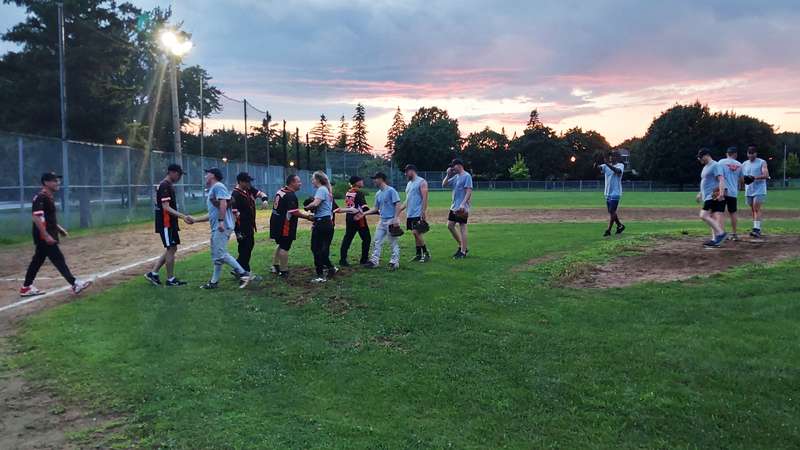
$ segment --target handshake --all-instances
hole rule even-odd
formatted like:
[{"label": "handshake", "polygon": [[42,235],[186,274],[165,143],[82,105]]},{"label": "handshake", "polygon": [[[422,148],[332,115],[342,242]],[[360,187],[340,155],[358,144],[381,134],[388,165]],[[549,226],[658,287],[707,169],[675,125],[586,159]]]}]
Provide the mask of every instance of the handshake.
[{"label": "handshake", "polygon": [[183,219],[185,223],[190,225],[195,223],[196,222],[195,218],[190,215],[185,215],[183,218]]}]

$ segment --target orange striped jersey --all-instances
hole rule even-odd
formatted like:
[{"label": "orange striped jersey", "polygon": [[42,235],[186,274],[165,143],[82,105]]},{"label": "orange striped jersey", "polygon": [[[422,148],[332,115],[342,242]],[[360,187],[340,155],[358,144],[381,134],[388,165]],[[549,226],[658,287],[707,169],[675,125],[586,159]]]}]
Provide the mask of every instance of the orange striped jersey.
[{"label": "orange striped jersey", "polygon": [[162,233],[164,228],[170,228],[179,229],[178,220],[167,212],[162,206],[163,202],[167,201],[169,205],[172,209],[177,210],[177,202],[174,185],[170,180],[165,178],[156,189],[154,211],[155,209],[155,233]]}]

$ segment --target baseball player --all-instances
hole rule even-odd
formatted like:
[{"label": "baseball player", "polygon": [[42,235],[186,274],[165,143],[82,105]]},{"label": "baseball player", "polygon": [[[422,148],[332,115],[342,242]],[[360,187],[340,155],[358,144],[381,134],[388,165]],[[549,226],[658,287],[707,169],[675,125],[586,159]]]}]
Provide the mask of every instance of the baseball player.
[{"label": "baseball player", "polygon": [[703,204],[700,214],[700,218],[709,226],[712,232],[712,239],[703,243],[705,247],[719,247],[725,240],[727,235],[721,225],[720,216],[724,213],[725,205],[724,198],[725,186],[725,179],[721,165],[714,161],[708,149],[702,147],[697,154],[697,159],[703,166],[701,174],[700,191],[697,195],[697,201]]},{"label": "baseball player", "polygon": [[238,256],[237,260],[244,270],[249,272],[251,270],[250,263],[252,253],[255,243],[255,233],[257,232],[256,215],[256,199],[261,201],[262,209],[266,209],[268,205],[267,195],[261,191],[252,186],[253,178],[246,172],[242,172],[237,175],[237,185],[231,194],[232,200],[232,211],[235,217],[235,226],[234,230],[238,244]]},{"label": "baseball player", "polygon": [[[733,241],[738,241],[738,236],[737,232],[738,224],[737,214],[738,206],[738,194],[739,186],[743,177],[742,164],[737,160],[738,152],[737,147],[729,147],[726,151],[726,158],[721,159],[718,163],[722,168],[726,187],[724,198],[725,208],[729,215],[731,223],[731,232],[727,239]],[[724,228],[724,214],[720,216],[721,222],[721,227]]]},{"label": "baseball player", "polygon": [[599,168],[605,179],[605,186],[604,193],[606,200],[607,210],[610,216],[608,226],[603,235],[605,238],[611,235],[612,226],[616,223],[616,234],[621,234],[625,231],[625,226],[619,219],[617,212],[622,194],[622,179],[625,167],[621,160],[621,156],[619,152],[615,151],[610,153],[609,157]]},{"label": "baseball player", "polygon": [[231,196],[226,186],[222,183],[223,175],[219,168],[205,169],[205,181],[208,188],[208,194],[206,203],[208,213],[204,216],[194,219],[195,222],[210,222],[211,236],[210,242],[213,270],[211,279],[200,288],[207,289],[217,289],[223,264],[227,264],[233,268],[239,279],[239,288],[245,288],[252,282],[258,282],[261,278],[245,270],[229,253],[227,248],[229,239],[234,230],[235,224],[230,206]]},{"label": "baseball player", "polygon": [[462,259],[466,257],[468,253],[468,238],[467,225],[468,217],[471,206],[471,199],[473,187],[471,174],[465,171],[463,162],[459,159],[453,159],[447,170],[446,175],[442,182],[442,187],[452,186],[452,202],[448,218],[448,227],[453,237],[459,245],[457,252],[453,256],[454,259]]},{"label": "baseball player", "polygon": [[407,179],[406,194],[406,201],[400,208],[401,211],[406,209],[406,226],[407,230],[411,231],[415,239],[416,249],[416,255],[411,261],[424,263],[429,261],[431,257],[426,245],[424,238],[424,233],[416,228],[426,219],[428,204],[428,185],[426,180],[418,175],[416,166],[412,164],[407,164],[404,170]]},{"label": "baseball player", "polygon": [[299,204],[296,194],[302,187],[302,182],[299,176],[293,174],[287,177],[285,186],[278,190],[274,198],[272,213],[270,219],[270,237],[276,244],[273,260],[272,272],[283,278],[288,277],[288,253],[295,239],[298,221],[301,217],[308,220],[313,220],[313,215],[307,213],[299,208]]},{"label": "baseball player", "polygon": [[395,227],[399,227],[399,211],[400,197],[396,190],[388,184],[386,174],[379,172],[371,177],[378,190],[376,195],[374,207],[365,212],[356,215],[356,220],[368,215],[379,214],[380,220],[376,227],[375,240],[373,246],[373,250],[370,261],[364,266],[370,268],[378,268],[384,242],[388,237],[391,247],[391,254],[389,266],[390,271],[399,269],[400,251],[400,247],[398,237],[391,234],[389,230],[390,226]]},{"label": "baseball player", "polygon": [[177,279],[174,274],[175,255],[180,244],[179,227],[179,220],[184,220],[188,225],[194,222],[192,217],[177,211],[177,202],[174,184],[180,181],[184,172],[179,164],[170,164],[167,169],[167,173],[156,189],[155,214],[155,232],[158,233],[165,249],[164,253],[156,261],[151,271],[147,272],[144,276],[153,286],[160,286],[161,282],[159,272],[162,266],[166,266],[167,279],[165,285],[173,287],[187,285],[184,281]]},{"label": "baseball player", "polygon": [[35,195],[32,202],[32,236],[35,248],[34,254],[27,270],[24,282],[19,291],[20,296],[26,297],[44,294],[45,292],[36,288],[33,283],[39,270],[46,259],[50,260],[62,276],[72,286],[72,292],[76,295],[91,285],[91,281],[79,281],[72,274],[59,247],[59,236],[68,236],[67,231],[57,223],[54,195],[60,188],[60,181],[61,177],[53,173],[44,173],[41,177],[42,190]]},{"label": "baseball player", "polygon": [[364,216],[359,220],[355,220],[355,216],[358,211],[365,212],[369,210],[364,193],[360,190],[364,187],[364,182],[362,178],[354,175],[348,180],[351,188],[345,195],[345,206],[348,208],[354,208],[358,210],[354,213],[347,213],[345,220],[346,224],[346,231],[341,244],[340,253],[340,266],[345,267],[349,266],[347,259],[349,248],[356,234],[358,234],[361,240],[361,253],[360,264],[365,265],[369,260],[369,252],[371,236],[367,221]]},{"label": "baseball player", "polygon": [[312,211],[314,215],[311,238],[311,249],[314,257],[316,276],[311,282],[322,283],[335,276],[338,270],[330,260],[330,247],[334,234],[333,214],[334,210],[334,201],[330,182],[326,174],[321,171],[316,171],[312,176],[312,184],[316,190],[313,199],[306,207],[307,210]]},{"label": "baseball player", "polygon": [[767,162],[759,157],[755,145],[750,145],[747,151],[747,161],[743,162],[742,170],[745,186],[746,203],[751,207],[753,222],[753,226],[750,236],[758,239],[762,237],[761,224],[762,226],[762,208],[767,196],[767,182],[770,178]]}]

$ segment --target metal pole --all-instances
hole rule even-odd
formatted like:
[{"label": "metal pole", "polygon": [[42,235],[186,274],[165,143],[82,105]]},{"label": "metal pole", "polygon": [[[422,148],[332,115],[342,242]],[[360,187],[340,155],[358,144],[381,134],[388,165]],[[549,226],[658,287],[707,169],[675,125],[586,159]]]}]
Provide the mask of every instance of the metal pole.
[{"label": "metal pole", "polygon": [[202,73],[200,75],[200,105],[199,109],[200,121],[200,150],[201,166],[202,164],[202,159],[204,155],[204,92],[203,94],[204,86],[204,81]]},{"label": "metal pole", "polygon": [[296,127],[295,140],[295,145],[294,143],[295,149],[296,163],[296,167],[299,171],[300,154],[299,145],[299,127]]},{"label": "metal pole", "polygon": [[131,150],[128,146],[126,154],[127,164],[127,173],[128,195],[128,208],[132,209],[134,205],[134,195],[137,195],[135,188],[132,187],[131,159]]},{"label": "metal pole", "polygon": [[[178,61],[177,57],[170,57],[171,69],[170,73],[171,83],[171,94],[174,135],[174,159],[177,164],[183,164],[181,141],[181,127],[178,104],[178,85],[177,81],[178,75]],[[180,211],[184,210],[184,192],[183,183],[179,183],[176,187],[177,204]]]},{"label": "metal pole", "polygon": [[24,182],[24,159],[23,161],[24,150],[23,137],[18,137],[18,168],[19,190],[20,214],[20,224],[22,224],[22,230],[24,231],[25,225],[30,220],[25,220],[25,205]]},{"label": "metal pole", "polygon": [[245,170],[247,170],[248,160],[248,153],[247,130],[247,101],[248,100],[244,99],[244,146]]},{"label": "metal pole", "polygon": [[309,139],[309,135],[310,134],[306,133],[306,153],[307,159],[306,157],[307,162],[307,166],[306,168],[307,170],[311,170],[310,151]]},{"label": "metal pole", "polygon": [[783,175],[783,188],[787,188],[787,144],[784,144],[784,154]]},{"label": "metal pole", "polygon": [[69,172],[67,134],[67,101],[65,71],[65,37],[64,14],[64,7],[63,2],[58,2],[58,49],[59,71],[60,107],[61,136],[62,152],[62,180],[64,185],[62,201],[63,201],[62,207],[65,217],[65,223],[69,224]]},{"label": "metal pole", "polygon": [[105,188],[104,165],[104,148],[101,144],[98,159],[99,164],[100,176],[100,192],[101,210],[102,220],[105,224],[105,197],[104,192]]},{"label": "metal pole", "polygon": [[284,163],[284,167],[288,167],[288,156],[287,145],[286,124],[286,120],[283,120],[283,149]]},{"label": "metal pole", "polygon": [[270,121],[271,117],[269,111],[267,111],[265,120],[266,126],[266,164],[268,168],[270,165],[270,140],[271,136],[270,125]]}]

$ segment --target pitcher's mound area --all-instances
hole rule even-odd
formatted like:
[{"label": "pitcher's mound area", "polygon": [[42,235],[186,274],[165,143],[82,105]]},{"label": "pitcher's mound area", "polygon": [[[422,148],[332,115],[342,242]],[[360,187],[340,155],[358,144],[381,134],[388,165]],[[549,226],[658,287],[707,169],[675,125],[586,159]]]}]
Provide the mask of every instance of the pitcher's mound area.
[{"label": "pitcher's mound area", "polygon": [[570,284],[579,287],[605,288],[626,286],[642,282],[663,282],[687,279],[696,276],[708,276],[744,264],[765,264],[800,256],[800,236],[771,236],[762,240],[752,240],[745,238],[737,242],[727,241],[721,248],[703,249],[701,238],[681,238],[660,240],[656,245],[646,248],[641,255],[617,258],[606,265],[595,267]]}]

